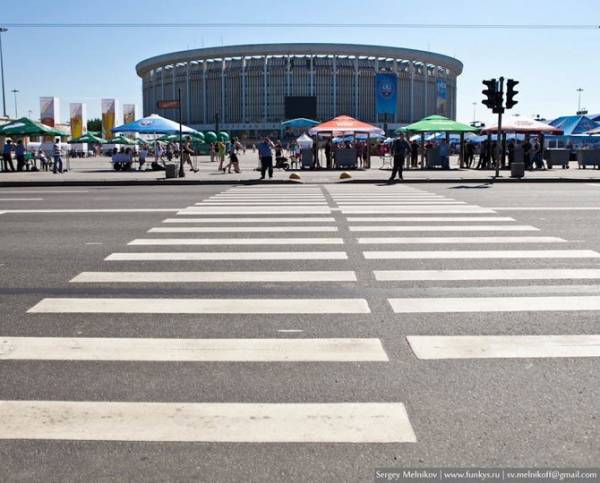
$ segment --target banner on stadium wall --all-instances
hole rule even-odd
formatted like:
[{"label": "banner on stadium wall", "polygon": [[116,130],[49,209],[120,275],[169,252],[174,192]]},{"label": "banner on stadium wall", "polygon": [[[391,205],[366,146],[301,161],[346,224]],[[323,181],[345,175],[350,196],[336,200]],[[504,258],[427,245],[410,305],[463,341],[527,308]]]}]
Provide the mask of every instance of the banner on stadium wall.
[{"label": "banner on stadium wall", "polygon": [[436,79],[436,114],[448,117],[448,96],[447,83],[442,79]]},{"label": "banner on stadium wall", "polygon": [[115,99],[101,99],[102,117],[102,131],[104,139],[111,139],[114,137],[112,132],[112,128],[116,127],[117,116],[118,106],[118,101]]},{"label": "banner on stadium wall", "polygon": [[52,127],[56,127],[59,123],[60,116],[59,107],[59,99],[56,97],[40,97],[40,117],[42,124]]},{"label": "banner on stadium wall", "polygon": [[397,76],[393,73],[380,73],[376,75],[375,84],[376,114],[395,114],[397,106]]},{"label": "banner on stadium wall", "polygon": [[134,122],[136,119],[136,105],[134,104],[124,104],[123,107],[123,123],[126,124]]},{"label": "banner on stadium wall", "polygon": [[77,138],[81,136],[87,132],[87,122],[86,105],[81,103],[70,103],[70,122],[71,134],[72,138]]}]

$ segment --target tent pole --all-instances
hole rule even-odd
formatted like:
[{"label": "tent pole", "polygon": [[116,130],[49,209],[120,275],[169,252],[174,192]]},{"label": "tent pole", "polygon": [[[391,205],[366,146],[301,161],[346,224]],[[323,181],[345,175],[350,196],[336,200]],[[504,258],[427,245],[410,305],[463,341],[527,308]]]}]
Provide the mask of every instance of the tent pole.
[{"label": "tent pole", "polygon": [[425,166],[425,134],[423,131],[421,134],[421,168],[422,170]]},{"label": "tent pole", "polygon": [[459,158],[460,164],[460,168],[464,168],[464,153],[465,155],[464,143],[465,137],[463,132],[461,132],[460,135],[460,160]]}]

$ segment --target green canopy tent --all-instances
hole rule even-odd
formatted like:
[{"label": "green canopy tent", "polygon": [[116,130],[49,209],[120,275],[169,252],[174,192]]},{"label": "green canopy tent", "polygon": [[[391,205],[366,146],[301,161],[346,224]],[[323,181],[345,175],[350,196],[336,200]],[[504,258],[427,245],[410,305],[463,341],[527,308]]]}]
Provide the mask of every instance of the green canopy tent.
[{"label": "green canopy tent", "polygon": [[424,142],[426,133],[436,133],[441,132],[446,133],[447,139],[450,134],[460,134],[460,166],[464,166],[464,133],[478,133],[479,129],[470,125],[458,122],[439,115],[432,115],[414,123],[395,130],[396,133],[417,133],[421,134],[421,162],[423,167],[425,163],[425,155]]},{"label": "green canopy tent", "polygon": [[109,140],[107,140],[107,143],[112,144],[129,145],[133,145],[137,144],[137,142],[128,138],[124,136],[117,136]]},{"label": "green canopy tent", "polygon": [[205,142],[211,144],[209,143],[213,143],[217,142],[217,135],[216,133],[212,131],[209,131],[204,134]]},{"label": "green canopy tent", "polygon": [[77,138],[73,139],[69,141],[67,141],[71,144],[85,143],[90,144],[104,144],[107,142],[104,139],[94,135],[89,132]]},{"label": "green canopy tent", "polygon": [[8,137],[9,136],[17,136],[21,137],[30,136],[67,137],[69,134],[59,129],[48,126],[32,120],[28,118],[24,117],[0,126],[0,136]]}]

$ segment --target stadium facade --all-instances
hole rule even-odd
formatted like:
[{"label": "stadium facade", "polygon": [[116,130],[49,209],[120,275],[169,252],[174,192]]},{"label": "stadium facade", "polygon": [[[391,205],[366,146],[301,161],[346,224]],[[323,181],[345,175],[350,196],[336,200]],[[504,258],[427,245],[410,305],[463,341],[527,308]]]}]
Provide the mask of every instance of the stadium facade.
[{"label": "stadium facade", "polygon": [[[181,91],[183,123],[200,130],[213,130],[218,116],[220,129],[231,131],[265,131],[279,129],[281,122],[292,117],[308,117],[323,121],[344,114],[369,122],[394,128],[415,121],[432,114],[440,114],[455,119],[457,78],[464,67],[458,59],[436,53],[402,48],[364,45],[320,43],[287,43],[283,44],[259,44],[205,48],[166,54],[144,60],[135,67],[142,80],[144,116],[156,112],[176,121],[178,114],[176,110],[157,110],[157,101],[175,99]],[[384,113],[376,109],[378,74],[383,74],[394,83],[393,107]]]}]

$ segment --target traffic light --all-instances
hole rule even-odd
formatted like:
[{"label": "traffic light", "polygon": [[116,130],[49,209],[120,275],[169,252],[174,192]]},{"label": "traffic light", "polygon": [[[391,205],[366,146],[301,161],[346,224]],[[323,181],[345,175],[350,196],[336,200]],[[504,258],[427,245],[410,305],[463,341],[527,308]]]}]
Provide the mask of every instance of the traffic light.
[{"label": "traffic light", "polygon": [[513,99],[519,92],[514,89],[517,84],[520,82],[512,79],[507,79],[507,88],[506,109],[510,109],[519,102]]},{"label": "traffic light", "polygon": [[491,79],[489,80],[484,80],[483,83],[486,87],[482,92],[486,98],[481,102],[490,109],[494,109],[497,104],[497,79]]}]

